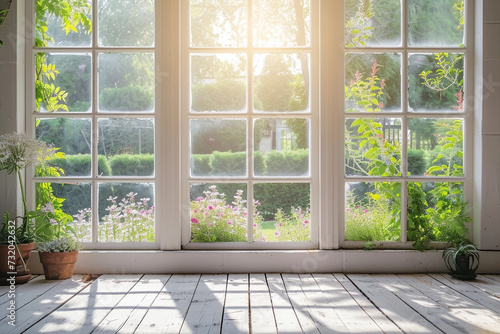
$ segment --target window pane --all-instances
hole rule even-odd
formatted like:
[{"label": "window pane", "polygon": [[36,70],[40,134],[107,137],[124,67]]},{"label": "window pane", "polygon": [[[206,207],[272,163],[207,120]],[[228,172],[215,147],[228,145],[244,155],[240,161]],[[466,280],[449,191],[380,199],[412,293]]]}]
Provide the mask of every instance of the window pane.
[{"label": "window pane", "polygon": [[310,32],[311,26],[310,9],[310,0],[305,0],[301,1],[291,0],[273,1],[275,0],[253,0],[253,6],[254,46],[259,47],[279,47],[310,46]]},{"label": "window pane", "polygon": [[407,230],[408,240],[413,241],[416,248],[427,248],[430,241],[445,241],[449,242],[456,241],[457,237],[466,235],[467,231],[465,228],[470,221],[464,200],[463,187],[463,183],[439,182],[433,183],[429,182],[421,183],[408,182]]},{"label": "window pane", "polygon": [[401,112],[401,54],[372,54],[368,53],[358,54],[346,53],[345,58],[345,112]]},{"label": "window pane", "polygon": [[383,118],[379,119],[367,118],[361,118],[355,119],[347,118],[345,126],[345,175],[361,176],[382,176],[384,177],[401,175],[401,119],[397,118]]},{"label": "window pane", "polygon": [[190,185],[191,208],[190,212],[191,232],[191,242],[247,242],[247,197],[246,192],[247,188],[246,184],[208,184],[194,183]]},{"label": "window pane", "polygon": [[207,54],[203,55],[191,55],[191,110],[194,112],[245,112],[247,104],[247,59],[245,54]]},{"label": "window pane", "polygon": [[91,149],[92,145],[91,126],[91,119],[62,118],[55,118],[53,119],[37,119],[38,125],[36,128],[36,138],[42,140],[58,149],[58,152],[64,153],[64,156],[56,156],[47,161],[47,167],[53,167],[56,169],[44,168],[39,165],[36,169],[36,175],[53,177],[55,173],[65,176],[91,176]]},{"label": "window pane", "polygon": [[99,157],[98,171],[99,175],[110,176],[152,176],[154,173],[154,121],[151,119],[121,119],[99,119],[98,123],[99,139],[98,147]]},{"label": "window pane", "polygon": [[409,56],[409,67],[408,71],[409,79],[409,110],[419,112],[464,112],[464,101],[463,86],[464,54],[450,53],[437,53],[435,54],[413,54]]},{"label": "window pane", "polygon": [[247,124],[246,120],[230,119],[199,119],[190,121],[191,153],[190,159],[191,167],[191,176],[247,176],[247,146],[246,142]]},{"label": "window pane", "polygon": [[190,7],[191,47],[244,47],[247,43],[247,0],[215,0],[211,1],[199,0],[190,0]]},{"label": "window pane", "polygon": [[408,171],[410,175],[423,176],[433,176],[460,177],[464,176],[463,165],[463,119],[423,119],[408,119]]},{"label": "window pane", "polygon": [[[40,30],[37,31],[35,46],[40,47],[85,47],[91,45],[91,31],[92,27],[91,18],[91,0],[72,1],[71,6],[65,7],[63,1],[52,2],[49,10],[48,6],[44,8],[44,3],[37,3],[36,18],[37,22],[37,26],[41,27],[46,26],[43,37]],[[60,12],[69,9],[73,11],[68,14],[69,18],[63,22],[63,18],[55,16],[54,11]]]},{"label": "window pane", "polygon": [[253,232],[254,236],[254,241],[297,242],[310,241],[310,227],[311,223],[310,214],[310,184],[306,183],[263,183],[254,185],[255,208]]},{"label": "window pane", "polygon": [[98,6],[99,10],[99,25],[98,29],[99,35],[99,46],[153,46],[155,35],[155,15],[154,0],[99,0]]},{"label": "window pane", "polygon": [[308,54],[292,54],[275,53],[271,54],[256,54],[254,57],[254,107],[257,111],[276,112],[286,112],[309,111],[310,83],[310,62]]},{"label": "window pane", "polygon": [[37,79],[36,77],[36,101],[37,111],[43,112],[64,111],[72,111],[83,112],[90,111],[91,107],[91,84],[92,76],[91,55],[87,53],[83,54],[61,54],[39,53],[36,56]]},{"label": "window pane", "polygon": [[408,41],[410,46],[431,47],[436,47],[445,46],[454,47],[463,46],[464,40],[464,27],[465,9],[463,0],[443,0],[437,1],[415,0],[408,0],[408,17],[409,21],[408,28]]},{"label": "window pane", "polygon": [[400,240],[400,203],[401,183],[377,182],[373,183],[361,182],[357,183],[346,183],[345,234],[345,240],[350,241],[395,241]]},{"label": "window pane", "polygon": [[254,156],[254,174],[258,176],[305,176],[309,175],[309,119],[257,119],[254,124],[255,147]]},{"label": "window pane", "polygon": [[92,232],[91,209],[91,183],[36,183],[36,197],[37,209],[41,210],[48,203],[54,203],[63,200],[60,206],[55,204],[53,213],[45,213],[43,218],[37,218],[37,224],[40,219],[45,223],[50,223],[50,219],[54,219],[57,223],[67,221],[65,225],[70,229],[74,229],[75,234],[69,234],[80,240],[86,242],[90,242]]},{"label": "window pane", "polygon": [[106,53],[99,55],[99,110],[111,112],[131,112],[152,111],[154,107],[155,72],[154,57],[153,53]]},{"label": "window pane", "polygon": [[153,184],[143,183],[101,183],[99,186],[99,210],[98,241],[103,242],[153,242],[155,239],[154,188]]},{"label": "window pane", "polygon": [[397,46],[401,45],[401,0],[382,0],[376,1],[354,0],[345,0],[345,43],[347,47],[379,46],[380,47]]}]

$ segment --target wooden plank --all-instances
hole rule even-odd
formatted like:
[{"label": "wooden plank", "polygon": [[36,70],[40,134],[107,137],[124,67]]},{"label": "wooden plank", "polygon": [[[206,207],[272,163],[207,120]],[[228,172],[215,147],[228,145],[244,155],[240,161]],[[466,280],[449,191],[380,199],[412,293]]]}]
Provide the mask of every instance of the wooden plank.
[{"label": "wooden plank", "polygon": [[291,333],[300,331],[300,324],[288,295],[281,274],[267,274],[266,276],[272,305],[278,333]]},{"label": "wooden plank", "polygon": [[396,289],[381,284],[370,275],[362,274],[353,274],[348,276],[358,289],[369,298],[374,305],[379,309],[403,331],[407,333],[440,333],[441,331],[411,307],[396,293]]},{"label": "wooden plank", "polygon": [[[3,318],[0,327],[0,333],[20,333],[29,328],[61,306],[76,295],[90,284],[81,282],[81,276],[74,275],[73,278],[61,281],[46,281],[44,277],[40,276],[40,280],[31,281],[26,284],[41,285],[45,288],[50,285],[51,289],[46,289],[44,293],[36,295],[28,302],[24,304],[22,308],[18,309],[16,313],[16,327],[8,326],[6,328]],[[42,290],[38,290],[39,294]],[[31,299],[27,297],[25,300]]]},{"label": "wooden plank", "polygon": [[181,329],[181,333],[220,333],[223,313],[223,307],[225,300],[227,281],[227,275],[202,275],[197,287],[191,304],[185,318]]},{"label": "wooden plank", "polygon": [[179,333],[195,292],[198,283],[200,279],[200,275],[173,275],[165,285],[154,301],[141,322],[137,328],[136,333]]},{"label": "wooden plank", "polygon": [[306,333],[320,333],[314,319],[311,314],[311,310],[309,309],[308,300],[301,287],[301,283],[300,278],[297,274],[284,274],[283,279],[287,293],[299,322],[303,332]]},{"label": "wooden plank", "polygon": [[497,298],[500,298],[500,285],[497,281],[482,275],[478,275],[476,279],[471,281],[467,281],[467,283],[472,285],[493,296]]},{"label": "wooden plank", "polygon": [[420,299],[426,303],[419,303],[424,315],[438,327],[445,332],[468,333],[473,333],[477,332],[486,333],[497,333],[500,328],[500,316],[489,310],[484,309],[477,303],[462,295],[445,285],[424,274],[417,274],[413,275],[398,275],[397,277],[407,290],[411,290],[415,294],[420,294]]},{"label": "wooden plank", "polygon": [[499,286],[500,284],[500,276],[498,275],[480,275],[485,277],[487,278],[495,281],[498,282]]},{"label": "wooden plank", "polygon": [[265,275],[263,274],[250,274],[250,320],[251,332],[257,334],[272,333],[276,333],[276,324],[272,306],[271,298]]},{"label": "wooden plank", "polygon": [[106,316],[138,281],[142,275],[103,275],[63,305],[29,329],[26,333],[69,332],[89,333],[93,331]]},{"label": "wooden plank", "polygon": [[151,305],[170,277],[170,275],[145,275],[127,294],[124,298],[122,298],[112,311],[108,313],[102,321],[92,333],[115,333],[119,331],[122,333],[133,333],[145,315]]},{"label": "wooden plank", "polygon": [[[329,333],[344,333],[353,332],[353,328],[348,328],[339,315],[339,312],[344,318],[344,312],[347,310],[339,309],[335,310],[332,303],[331,305],[329,296],[323,293],[316,281],[310,274],[301,274],[298,281],[294,283],[301,285],[300,288],[303,292],[306,298],[305,305],[307,305],[309,314],[314,321],[318,330],[322,333],[328,332]],[[371,333],[373,333],[373,326],[371,329]],[[334,280],[333,275],[330,279]]]},{"label": "wooden plank", "polygon": [[[343,287],[332,274],[313,274],[312,278],[316,284],[318,293],[321,293],[321,296],[313,297],[311,298],[309,293],[306,293],[313,302],[318,299],[324,300],[324,305],[332,310],[335,314],[335,318],[338,318],[341,322],[343,327],[348,328],[343,332],[366,333],[372,333],[383,332],[372,319],[368,315],[356,302]],[[304,281],[304,275],[301,275],[301,279]]]},{"label": "wooden plank", "polygon": [[243,274],[241,275],[229,275],[227,285],[222,326],[222,333],[234,334],[235,333],[250,333],[249,320],[249,283],[248,274]]},{"label": "wooden plank", "polygon": [[[51,281],[45,280],[44,276],[39,276],[22,285],[15,285],[15,294],[16,306],[18,309],[29,302],[61,282],[62,281]],[[0,297],[0,308],[3,309],[10,301],[9,294],[5,294]],[[81,276],[76,278],[81,280]]]},{"label": "wooden plank", "polygon": [[341,285],[350,296],[376,324],[384,333],[393,334],[403,333],[399,327],[398,327],[367,298],[365,296],[361,291],[357,289],[355,285],[343,274],[334,274],[334,276]]},{"label": "wooden plank", "polygon": [[482,290],[472,285],[462,281],[451,278],[449,275],[443,274],[430,274],[430,277],[438,281],[461,294],[462,295],[497,313],[500,312],[500,298],[494,298],[490,295]]}]

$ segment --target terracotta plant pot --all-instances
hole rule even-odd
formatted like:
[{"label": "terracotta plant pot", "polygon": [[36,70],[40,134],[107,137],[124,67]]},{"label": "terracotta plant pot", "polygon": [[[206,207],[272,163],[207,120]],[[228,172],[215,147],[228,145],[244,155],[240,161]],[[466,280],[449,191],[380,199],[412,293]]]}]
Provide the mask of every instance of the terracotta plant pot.
[{"label": "terracotta plant pot", "polygon": [[[35,246],[34,242],[27,244],[18,244],[17,247],[9,245],[0,245],[0,285],[11,285],[10,281],[6,281],[15,275],[15,284],[25,284],[31,277],[29,270],[25,269],[21,256],[27,266],[30,255]],[[15,265],[9,264],[9,256],[15,256],[14,261],[10,257],[11,264],[13,261]],[[8,274],[10,273],[16,273],[14,274]]]},{"label": "terracotta plant pot", "polygon": [[44,273],[47,280],[59,280],[71,278],[73,274],[75,264],[77,260],[78,255],[78,251],[72,251],[70,252],[39,252],[40,261],[43,266]]}]

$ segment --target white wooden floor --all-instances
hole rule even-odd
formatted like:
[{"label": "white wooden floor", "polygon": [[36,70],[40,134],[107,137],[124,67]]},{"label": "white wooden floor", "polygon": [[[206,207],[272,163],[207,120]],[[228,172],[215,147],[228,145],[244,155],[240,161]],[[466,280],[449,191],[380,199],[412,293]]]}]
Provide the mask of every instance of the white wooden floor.
[{"label": "white wooden floor", "polygon": [[480,275],[476,281],[461,282],[439,274],[404,275],[282,274],[232,275],[103,275],[93,281],[82,282],[82,275],[63,281],[46,281],[43,275],[36,277],[26,284],[16,287],[16,327],[8,325],[9,287],[0,287],[0,333],[259,333],[500,333],[500,276]]}]

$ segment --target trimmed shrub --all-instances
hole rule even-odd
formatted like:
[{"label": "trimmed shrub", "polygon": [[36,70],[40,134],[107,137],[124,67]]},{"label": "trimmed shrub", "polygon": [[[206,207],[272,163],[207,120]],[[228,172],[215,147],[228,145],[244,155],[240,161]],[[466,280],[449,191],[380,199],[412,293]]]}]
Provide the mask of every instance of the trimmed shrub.
[{"label": "trimmed shrub", "polygon": [[[58,158],[52,159],[48,162],[49,166],[61,168],[66,176],[89,176],[91,171],[91,154],[78,154],[76,155],[66,155],[65,158]],[[99,174],[106,176],[111,176],[111,170],[105,157],[99,154],[98,159],[98,166]]]},{"label": "trimmed shrub", "polygon": [[204,176],[211,175],[212,171],[210,162],[212,155],[210,154],[193,154],[191,158],[191,175],[196,176]]},{"label": "trimmed shrub", "polygon": [[211,168],[212,166],[212,175],[219,176],[240,176],[246,174],[246,152],[221,152],[215,151],[212,155]]},{"label": "trimmed shrub", "polygon": [[424,175],[426,171],[426,166],[427,164],[424,155],[424,151],[420,150],[408,149],[408,170],[411,176],[412,175]]},{"label": "trimmed shrub", "polygon": [[246,105],[246,85],[242,81],[225,79],[221,80],[218,80],[214,83],[199,85],[194,85],[192,89],[192,109],[195,111],[235,111],[242,110]]},{"label": "trimmed shrub", "polygon": [[261,176],[266,174],[266,170],[267,168],[265,162],[265,157],[263,153],[259,151],[255,151],[254,154],[254,171],[255,175],[257,175]]},{"label": "trimmed shrub", "polygon": [[121,155],[116,155],[109,159],[109,163],[113,176],[149,176],[154,174],[154,155],[152,154],[128,155],[130,154],[119,154]]},{"label": "trimmed shrub", "polygon": [[276,175],[283,176],[297,176],[304,175],[308,174],[309,170],[309,151],[305,149],[290,151],[291,150],[283,151],[278,151],[274,150],[267,153],[266,158],[267,171],[267,175],[272,176]]},{"label": "trimmed shrub", "polygon": [[105,88],[100,95],[100,107],[102,110],[123,111],[138,111],[151,110],[154,104],[153,97],[154,97],[153,92],[139,86],[127,86],[129,87],[113,88]]}]

